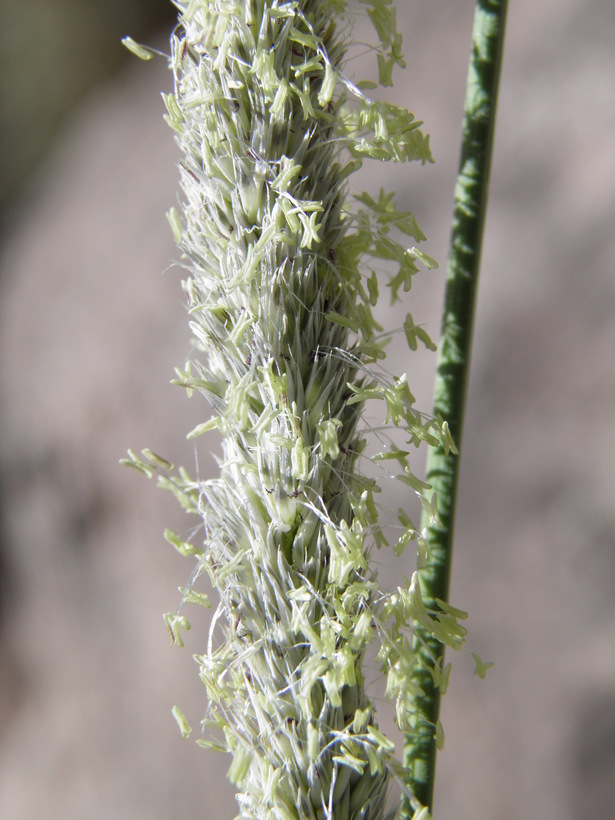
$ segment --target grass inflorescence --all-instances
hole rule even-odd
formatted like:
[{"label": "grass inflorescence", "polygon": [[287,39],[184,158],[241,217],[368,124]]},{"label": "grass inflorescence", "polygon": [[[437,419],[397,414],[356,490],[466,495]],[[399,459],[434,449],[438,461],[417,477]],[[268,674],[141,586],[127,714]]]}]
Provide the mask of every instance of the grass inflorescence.
[{"label": "grass inflorescence", "polygon": [[[343,74],[347,39],[337,34],[347,9],[344,0],[192,0],[178,3],[179,23],[170,43],[175,90],[165,97],[166,117],[180,146],[181,205],[168,216],[189,276],[184,283],[195,354],[177,373],[176,383],[207,398],[213,413],[189,434],[194,439],[216,428],[223,438],[217,478],[196,480],[149,451],[125,461],[159,480],[202,524],[190,540],[167,531],[166,537],[182,554],[197,556],[195,576],[206,572],[219,597],[208,647],[196,657],[209,700],[200,744],[231,753],[230,779],[237,787],[241,818],[383,818],[391,777],[403,776],[393,742],[380,731],[364,680],[364,658],[373,643],[400,731],[414,731],[412,626],[417,623],[447,645],[458,647],[465,637],[458,610],[441,606],[436,613],[424,607],[416,574],[391,591],[382,590],[369,560],[371,548],[387,545],[374,496],[379,487],[358,468],[365,446],[364,406],[367,401],[381,401],[385,425],[400,430],[409,449],[393,444],[375,457],[399,467],[398,478],[417,494],[433,521],[438,507],[429,485],[411,472],[410,451],[421,442],[455,449],[445,423],[417,412],[406,374],[390,379],[377,365],[384,357],[384,337],[373,315],[385,274],[373,271],[375,259],[394,266],[387,283],[393,300],[409,289],[420,262],[430,267],[432,259],[394,238],[424,239],[412,214],[397,211],[391,194],[347,196],[347,181],[366,159],[430,162],[429,141],[412,115],[400,107],[370,99],[367,84],[354,84]],[[380,38],[377,52],[380,83],[389,86],[393,67],[404,62],[389,0],[361,0]],[[396,554],[415,541],[421,565],[429,549],[424,535],[401,510]],[[432,342],[409,313],[403,326],[411,349]],[[180,644],[190,621],[178,611],[164,616],[174,642]],[[191,580],[181,602],[211,605],[208,596],[195,591]],[[185,737],[191,732],[190,724],[178,708],[173,712]],[[445,683],[449,670],[433,667],[434,681]]]}]

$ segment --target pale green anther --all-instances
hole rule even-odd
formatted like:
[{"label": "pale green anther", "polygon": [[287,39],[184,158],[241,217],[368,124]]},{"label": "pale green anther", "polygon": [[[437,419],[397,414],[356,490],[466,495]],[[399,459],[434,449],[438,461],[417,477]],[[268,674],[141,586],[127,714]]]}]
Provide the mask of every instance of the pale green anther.
[{"label": "pale green anther", "polygon": [[271,184],[271,188],[278,193],[284,193],[288,190],[291,183],[294,179],[301,174],[302,167],[292,159],[282,156],[279,165],[280,171]]},{"label": "pale green anther", "polygon": [[317,51],[320,44],[319,40],[315,35],[306,33],[293,26],[290,31],[289,40],[297,44],[301,45],[310,50]]},{"label": "pale green anther", "polygon": [[417,552],[417,569],[422,569],[428,564],[429,554],[429,543],[426,537],[420,536],[416,538]]},{"label": "pale green anther", "polygon": [[440,750],[444,748],[445,741],[445,737],[444,730],[442,724],[439,719],[436,725],[436,747]]},{"label": "pale green anther", "polygon": [[324,636],[318,630],[315,625],[312,625],[308,616],[309,607],[306,601],[304,605],[298,608],[293,608],[293,616],[291,622],[291,627],[296,631],[301,630],[310,640],[312,644],[317,650],[317,656],[312,659],[313,666],[319,670],[318,675],[328,667],[328,662],[324,661],[321,657],[325,652]]},{"label": "pale green anther", "polygon": [[208,739],[197,739],[196,742],[197,745],[202,748],[220,753],[227,753],[228,751],[227,746],[225,742]]},{"label": "pale green anther", "polygon": [[452,664],[449,662],[443,667],[441,679],[439,684],[439,688],[442,695],[446,694],[448,687],[450,679],[452,668]]},{"label": "pale green anther", "polygon": [[146,61],[151,60],[156,53],[156,51],[148,47],[141,45],[128,36],[122,38],[121,42],[128,50],[140,59]]},{"label": "pale green anther", "polygon": [[396,478],[409,486],[420,495],[422,505],[425,507],[429,502],[425,500],[424,492],[432,488],[430,484],[420,479],[406,466],[403,473],[398,474]]},{"label": "pale green anther", "polygon": [[349,642],[351,649],[359,651],[369,643],[373,637],[373,620],[370,612],[364,611],[360,615],[357,621],[353,624],[352,631],[349,637]]},{"label": "pale green anther", "polygon": [[266,365],[260,366],[258,369],[263,375],[270,394],[278,400],[287,395],[288,385],[288,377],[286,373],[280,376],[274,373],[273,370],[275,363],[273,359],[269,359]]},{"label": "pale green anther", "polygon": [[464,620],[468,618],[468,613],[465,611],[453,606],[449,603],[438,598],[436,598],[435,601],[439,608],[454,618],[458,618]]},{"label": "pale green anther", "polygon": [[486,662],[481,659],[476,653],[472,652],[472,656],[475,662],[475,667],[474,674],[483,680],[485,678],[488,670],[494,666],[494,662]]},{"label": "pale green anther", "polygon": [[298,215],[303,229],[303,233],[301,238],[300,247],[309,249],[320,241],[319,231],[322,224],[317,223],[318,212],[312,212],[308,218],[305,213],[300,211]]},{"label": "pale green anther", "polygon": [[394,553],[397,558],[402,555],[408,543],[413,539],[415,534],[413,530],[406,530],[398,539],[396,543],[393,548]]},{"label": "pale green anther", "polygon": [[[281,447],[289,452],[293,449],[294,444],[293,440],[288,437],[274,434],[269,434],[269,442],[277,447]],[[274,413],[271,418],[278,414]]]},{"label": "pale green anther", "polygon": [[390,0],[359,0],[360,4],[373,7],[368,10],[368,15],[374,27],[383,46],[390,42],[394,35],[396,30],[395,25],[395,11],[391,8],[391,4]]},{"label": "pale green anther", "polygon": [[370,745],[366,745],[365,750],[367,754],[370,767],[370,772],[373,776],[383,771],[383,763],[382,754],[379,754],[380,749],[375,749]]},{"label": "pale green anther", "polygon": [[298,215],[299,209],[293,206],[292,201],[284,197],[280,197],[276,203],[273,213],[280,228],[287,228],[289,232],[291,240],[294,242],[301,228],[301,223]]},{"label": "pale green anther", "polygon": [[180,708],[175,705],[172,709],[172,714],[177,723],[181,733],[183,739],[187,739],[190,735],[192,731],[192,727]]},{"label": "pale green anther", "polygon": [[265,94],[273,96],[280,82],[276,74],[274,66],[275,59],[275,55],[273,51],[257,50],[251,72],[256,75],[261,87]]},{"label": "pale green anther", "polygon": [[353,722],[353,731],[358,735],[364,732],[372,715],[372,711],[370,707],[365,709],[356,709]]},{"label": "pale green anther", "polygon": [[325,74],[321,88],[318,95],[318,101],[320,106],[326,106],[332,99],[338,80],[337,72],[335,70],[331,65],[329,61],[325,61]]},{"label": "pale green anther", "polygon": [[320,442],[320,452],[321,458],[325,459],[329,456],[334,459],[338,457],[339,453],[338,432],[343,425],[340,419],[327,419],[319,423],[317,428]]},{"label": "pale green anther", "polygon": [[128,451],[128,458],[120,459],[120,464],[133,468],[145,475],[146,477],[150,478],[154,475],[155,471],[154,467],[150,464],[147,464],[137,457],[135,453],[130,448]]},{"label": "pale green anther", "polygon": [[314,110],[312,98],[310,92],[310,88],[308,79],[304,77],[303,80],[302,87],[295,83],[290,84],[289,88],[296,95],[299,100],[301,107],[304,121],[314,121],[316,118],[316,114]]},{"label": "pale green anther", "polygon": [[200,551],[192,544],[183,540],[171,530],[167,528],[164,532],[164,538],[169,543],[183,556],[199,554]]},{"label": "pale green anther", "polygon": [[333,761],[343,766],[346,766],[354,770],[361,775],[363,772],[367,764],[366,760],[359,758],[352,754],[343,746],[343,755],[337,755],[332,757]]},{"label": "pale green anther", "polygon": [[183,587],[178,587],[179,590],[182,595],[182,603],[193,603],[208,609],[212,607],[212,603],[207,594],[198,592],[192,589],[186,589]]},{"label": "pale green anther", "polygon": [[291,198],[291,201],[295,203],[295,212],[306,215],[309,213],[322,213],[324,209],[322,202],[313,200],[299,199]]},{"label": "pale green anther", "polygon": [[343,678],[341,669],[337,667],[333,669],[329,668],[325,674],[320,677],[324,686],[326,694],[333,708],[337,709],[341,708],[342,704],[341,691],[342,687],[346,685],[346,682]]},{"label": "pale green anther", "polygon": [[169,223],[176,243],[180,243],[182,239],[183,227],[179,214],[176,208],[172,207],[166,214]]},{"label": "pale green anther", "polygon": [[318,729],[315,722],[309,721],[307,729],[307,748],[308,758],[312,763],[317,760],[320,750],[320,741]]},{"label": "pale green anther", "polygon": [[438,612],[435,616],[419,622],[430,630],[435,637],[443,644],[455,650],[459,649],[463,644],[467,635],[467,629],[458,624],[453,617]]},{"label": "pale green anther", "polygon": [[164,116],[164,119],[170,127],[178,133],[181,133],[183,129],[182,127],[185,121],[184,117],[176,99],[173,94],[162,94],[162,97],[168,112],[168,114]]},{"label": "pale green anther", "polygon": [[377,275],[375,271],[372,271],[372,275],[370,277],[367,281],[369,296],[370,305],[375,306],[378,301],[379,291]]},{"label": "pale green anther", "polygon": [[404,330],[409,348],[414,351],[418,348],[416,328],[411,314],[407,312],[403,325]]},{"label": "pale green anther", "polygon": [[174,470],[174,465],[170,462],[152,451],[148,448],[142,449],[142,455],[153,465],[158,469],[168,472]]},{"label": "pale green anther", "polygon": [[[293,68],[294,76],[298,78],[309,72],[317,72],[322,70],[322,57],[319,55]],[[318,96],[318,101],[320,105],[324,104],[321,100],[321,93]]]},{"label": "pale green anther", "polygon": [[360,331],[361,327],[357,320],[352,317],[342,315],[334,311],[331,311],[326,314],[325,318],[329,321],[333,322],[347,328],[357,335]]},{"label": "pale green anther", "polygon": [[245,778],[251,763],[253,754],[250,749],[238,745],[233,754],[233,761],[227,772],[227,776],[231,783],[237,786],[241,786]]},{"label": "pale green anther", "polygon": [[418,572],[414,572],[411,578],[411,582],[408,591],[398,588],[399,594],[407,599],[409,607],[412,609],[414,618],[427,614],[422,599]]},{"label": "pale green anther", "polygon": [[367,568],[367,563],[363,548],[363,533],[350,528],[344,519],[338,531],[328,525],[325,528],[327,540],[331,549],[331,555],[330,576],[336,585],[342,587],[347,583],[351,572],[358,572]]},{"label": "pale green anther", "polygon": [[393,423],[397,427],[404,416],[404,406],[402,397],[396,385],[393,389],[384,389],[384,397],[387,407],[387,412],[385,420],[385,424]]},{"label": "pale green anther", "polygon": [[[282,238],[282,234],[276,222],[272,220],[263,231],[257,242],[253,246],[253,251],[254,255],[261,255],[268,245],[272,245],[280,242]],[[237,281],[241,281],[239,277]]]},{"label": "pale green anther", "polygon": [[273,117],[278,118],[278,116],[284,113],[285,105],[289,95],[289,86],[286,80],[282,79],[279,84],[272,104],[270,108],[270,112]]},{"label": "pale green anther", "polygon": [[187,434],[186,438],[189,440],[197,438],[210,431],[216,429],[221,429],[222,425],[222,418],[215,416],[207,421],[197,425]]},{"label": "pale green anther", "polygon": [[262,182],[257,178],[253,177],[245,180],[239,190],[242,208],[249,224],[253,224],[257,222],[259,211],[263,201]]},{"label": "pale green anther", "polygon": [[250,402],[250,397],[247,392],[247,388],[251,385],[251,380],[248,373],[241,381],[229,387],[225,396],[228,414],[234,419],[237,431],[246,429],[249,420]]},{"label": "pale green anther", "polygon": [[170,635],[171,644],[182,648],[184,644],[180,630],[184,630],[188,631],[191,627],[186,618],[175,613],[170,612],[164,615],[164,620]]},{"label": "pale green anther", "polygon": [[392,75],[394,67],[394,62],[385,58],[381,55],[377,55],[378,70],[379,78],[379,84],[384,87],[391,86],[392,84]]},{"label": "pale green anther", "polygon": [[395,744],[373,725],[369,724],[367,728],[367,735],[384,751],[390,753],[394,752]]},{"label": "pale green anther", "polygon": [[458,450],[454,442],[447,422],[443,421],[441,425],[441,442],[446,456],[450,452],[454,455],[458,455]]},{"label": "pale green anther", "polygon": [[290,0],[289,2],[285,2],[278,5],[274,5],[266,10],[267,15],[272,19],[281,18],[294,18],[299,5],[298,0]]},{"label": "pale green anther", "polygon": [[371,399],[382,399],[384,391],[382,387],[368,387],[364,388],[347,382],[347,387],[355,394],[347,400],[347,404],[350,405],[357,403],[362,403]]},{"label": "pale green anther", "polygon": [[408,249],[408,253],[415,259],[421,261],[424,266],[429,270],[434,269],[438,267],[438,262],[434,259],[417,248],[413,246],[412,248]]},{"label": "pale green anther", "polygon": [[[405,467],[407,463],[407,457],[409,454],[408,450],[401,450],[396,449],[392,450],[385,450],[372,456],[372,461],[398,461],[401,466]],[[400,510],[399,520],[402,521],[401,514],[406,515]]]},{"label": "pale green anther", "polygon": [[310,467],[310,452],[304,444],[302,439],[298,437],[293,447],[291,455],[291,469],[293,478],[299,481],[307,481],[308,474]]}]

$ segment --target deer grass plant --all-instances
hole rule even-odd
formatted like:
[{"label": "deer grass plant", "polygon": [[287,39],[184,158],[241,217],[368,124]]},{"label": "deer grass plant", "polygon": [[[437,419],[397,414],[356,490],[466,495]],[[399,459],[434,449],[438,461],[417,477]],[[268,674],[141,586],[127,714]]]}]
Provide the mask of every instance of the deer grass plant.
[{"label": "deer grass plant", "polygon": [[[464,640],[463,613],[437,597],[423,598],[418,572],[429,565],[428,529],[440,525],[433,486],[413,473],[414,454],[419,444],[451,455],[457,452],[446,421],[417,410],[407,374],[390,376],[383,365],[387,338],[372,312],[384,291],[393,302],[409,292],[418,268],[434,265],[415,245],[425,238],[412,214],[397,210],[393,195],[383,191],[349,195],[349,180],[364,162],[431,162],[429,141],[409,111],[370,96],[374,83],[351,81],[344,60],[352,42],[351,19],[357,8],[367,13],[375,29],[379,85],[391,86],[393,69],[404,64],[391,0],[359,0],[352,13],[344,0],[191,0],[177,3],[180,21],[170,41],[174,91],[163,99],[180,150],[181,203],[167,214],[187,272],[183,285],[194,343],[191,359],[177,371],[176,384],[205,398],[210,413],[188,436],[194,440],[216,429],[222,437],[216,478],[195,478],[148,450],[124,460],[172,492],[197,523],[188,536],[166,531],[166,539],[184,555],[194,556],[195,568],[177,610],[164,616],[174,644],[182,646],[189,604],[213,605],[199,583],[205,574],[216,595],[209,642],[195,657],[208,699],[197,743],[231,755],[228,777],[236,785],[240,818],[381,818],[398,814],[428,818],[395,744],[378,726],[375,704],[367,693],[365,661],[369,648],[385,681],[399,730],[408,737],[441,737],[438,723],[416,706],[422,693],[416,666],[438,691],[445,689],[450,669],[432,646],[459,648]],[[418,528],[401,509],[395,522],[382,519],[378,482],[364,469],[367,462],[377,463],[419,497],[424,515]],[[381,588],[372,558],[374,550],[391,550],[400,564],[398,587]],[[411,350],[433,343],[408,312],[403,326]],[[364,418],[366,404],[377,403],[382,425],[376,435]],[[401,783],[405,807],[389,803],[392,781]],[[193,727],[177,706],[173,711],[185,737]],[[153,52],[127,39],[127,46],[146,59]],[[398,528],[391,544],[384,535],[391,522]],[[416,546],[416,560],[408,558],[407,545]]]}]

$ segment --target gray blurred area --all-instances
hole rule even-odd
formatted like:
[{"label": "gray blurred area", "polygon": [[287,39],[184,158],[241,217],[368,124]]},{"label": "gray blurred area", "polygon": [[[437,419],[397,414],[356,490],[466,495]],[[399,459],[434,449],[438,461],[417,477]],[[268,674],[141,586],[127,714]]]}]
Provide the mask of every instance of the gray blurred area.
[{"label": "gray blurred area", "polygon": [[[205,709],[204,694],[191,654],[206,647],[207,617],[185,610],[194,625],[184,650],[170,649],[161,613],[175,608],[192,568],[161,537],[165,526],[186,533],[191,523],[153,484],[116,464],[128,447],[151,449],[206,476],[214,469],[203,438],[196,453],[184,435],[210,413],[199,399],[167,384],[190,350],[173,242],[163,213],[177,201],[177,155],[159,94],[171,84],[163,59],[146,64],[134,61],[88,90],[62,124],[35,177],[17,174],[0,255],[1,581],[0,596],[0,817],[7,820],[135,818],[233,818],[233,790],[224,775],[230,761],[182,740],[169,710],[177,702],[196,726]],[[464,446],[451,602],[470,611],[468,648],[454,655],[451,685],[442,706],[446,745],[438,760],[436,820],[612,818],[615,801],[615,94],[615,4],[606,0],[517,0],[510,8]],[[405,0],[399,11],[408,65],[391,94],[425,120],[437,163],[424,168],[372,167],[360,184],[397,190],[399,205],[413,210],[429,238],[424,250],[445,263],[473,9],[472,0]],[[445,264],[421,276],[404,306],[437,337]],[[407,371],[420,406],[429,411],[434,358],[405,351],[400,337],[391,347],[390,370]],[[395,567],[385,554],[375,556],[392,584],[414,569],[410,552]],[[470,650],[496,663],[483,682],[474,677]],[[392,489],[384,502],[394,508],[409,501]],[[360,74],[369,55],[353,60],[348,70]]]},{"label": "gray blurred area", "polygon": [[68,115],[96,84],[103,82],[127,64],[129,55],[121,45],[121,37],[129,32],[137,39],[147,36],[166,22],[169,26],[173,19],[173,8],[168,0],[32,0],[25,3],[0,0],[0,173],[0,211],[11,210],[23,195],[23,188],[40,166],[50,146],[62,131]]}]

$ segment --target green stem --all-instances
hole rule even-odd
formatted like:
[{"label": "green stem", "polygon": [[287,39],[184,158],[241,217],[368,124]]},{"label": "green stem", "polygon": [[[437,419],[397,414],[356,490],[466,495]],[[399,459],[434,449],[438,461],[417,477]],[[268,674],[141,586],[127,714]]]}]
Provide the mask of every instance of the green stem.
[{"label": "green stem", "polygon": [[[457,181],[440,350],[434,390],[434,413],[446,418],[459,450],[461,443],[481,249],[487,202],[497,97],[504,38],[507,0],[477,0],[473,30],[472,50],[467,82],[460,167]],[[435,728],[439,718],[440,692],[431,675],[435,659],[442,667],[444,660],[444,646],[425,630],[418,626],[414,640],[417,657],[416,680],[424,692],[415,698],[416,723],[415,732],[407,736],[404,757],[409,787],[421,803],[432,808],[436,757]],[[429,527],[430,558],[427,565],[419,573],[423,598],[427,606],[437,609],[436,598],[448,601],[459,457],[440,449],[430,448],[426,474],[438,497],[440,525]]]}]

